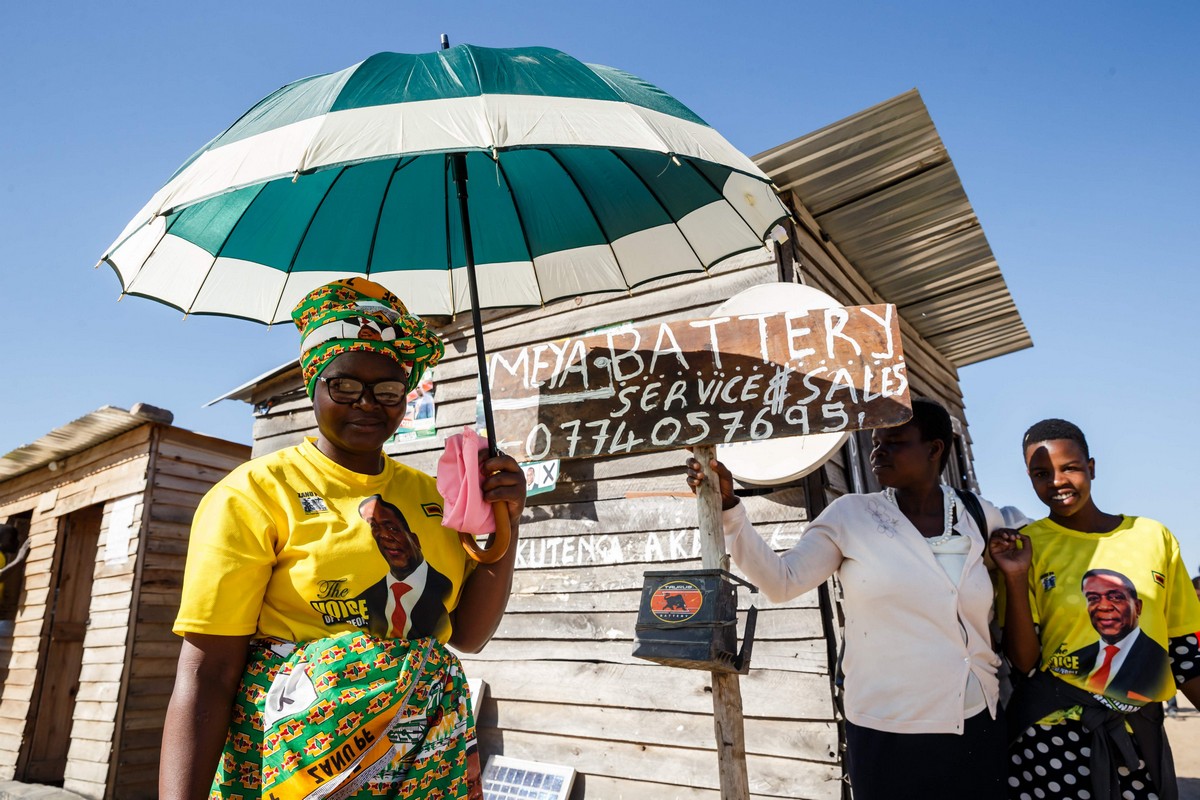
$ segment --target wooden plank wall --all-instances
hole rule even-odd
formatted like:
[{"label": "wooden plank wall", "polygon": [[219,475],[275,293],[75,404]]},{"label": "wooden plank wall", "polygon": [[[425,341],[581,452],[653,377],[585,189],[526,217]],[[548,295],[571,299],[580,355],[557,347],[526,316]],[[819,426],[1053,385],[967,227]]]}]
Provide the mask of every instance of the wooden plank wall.
[{"label": "wooden plank wall", "polygon": [[[38,663],[48,625],[47,613],[55,559],[55,540],[61,517],[81,508],[144,492],[151,426],[145,425],[63,460],[55,471],[43,467],[0,484],[0,518],[33,510],[30,528],[31,551],[26,564],[24,586],[13,638],[11,659],[0,702],[0,779],[12,779],[31,713]],[[112,741],[119,668],[112,665],[123,660],[133,566],[107,566],[101,559],[109,518],[103,518],[90,614],[92,623],[87,632],[72,734],[78,743],[80,763],[75,771],[68,765],[67,780],[104,784]]]},{"label": "wooden plank wall", "polygon": [[205,492],[230,471],[251,456],[249,447],[171,427],[160,429],[152,453],[148,493],[149,517],[143,523],[138,548],[138,572],[131,604],[136,610],[136,629],[126,644],[126,677],[117,715],[116,761],[109,778],[108,797],[134,800],[157,797],[158,766],[163,723],[173,684],[181,639],[170,631],[178,609],[189,530],[195,509]]},{"label": "wooden plank wall", "polygon": [[[683,451],[563,462],[556,491],[532,498],[522,522],[514,594],[499,632],[482,654],[463,658],[468,674],[488,683],[478,728],[483,752],[568,764],[580,771],[574,797],[717,798],[719,794],[708,673],[658,666],[632,657],[634,625],[645,569],[700,568],[694,502],[681,494]],[[830,686],[829,655],[815,592],[778,607],[762,601],[751,674],[742,679],[750,785],[754,797],[838,798],[842,795],[838,736]],[[558,302],[543,308],[488,315],[487,346],[493,351],[571,335],[620,322],[644,323],[706,316],[720,302],[750,286],[779,280],[780,266],[766,250],[726,261],[707,280],[695,275],[657,281],[628,296],[595,296]],[[433,474],[444,436],[475,420],[475,360],[468,319],[436,321],[447,340],[447,356],[436,372],[437,438],[388,447],[399,460]],[[805,213],[782,250],[785,268],[848,304],[883,302]],[[252,402],[271,406],[254,421],[255,455],[296,443],[316,427],[296,370],[257,387]],[[792,485],[745,499],[753,521],[777,550],[792,546],[807,519],[804,490]],[[904,345],[914,391],[943,401],[961,418],[963,403],[954,368],[904,323]],[[829,500],[854,489],[844,450],[823,469],[820,484]]]},{"label": "wooden plank wall", "polygon": [[[157,763],[162,726],[180,642],[169,630],[177,608],[188,529],[198,498],[225,473],[249,457],[250,448],[177,429],[147,424],[68,458],[54,472],[45,467],[0,484],[0,518],[32,510],[30,533],[32,543],[11,653],[0,653],[9,664],[0,702],[0,780],[13,778],[22,742],[28,731],[39,657],[46,633],[48,604],[55,567],[55,540],[61,518],[83,507],[104,505],[78,692],[75,701],[63,787],[86,797],[150,798],[156,795]],[[133,503],[131,529],[124,560],[106,546],[116,501]],[[155,476],[148,487],[146,474]]]}]

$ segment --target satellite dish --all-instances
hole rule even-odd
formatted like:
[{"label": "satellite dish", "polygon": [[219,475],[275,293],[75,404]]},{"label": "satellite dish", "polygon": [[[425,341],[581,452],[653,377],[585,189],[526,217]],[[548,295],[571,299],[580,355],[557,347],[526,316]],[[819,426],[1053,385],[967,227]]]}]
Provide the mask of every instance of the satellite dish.
[{"label": "satellite dish", "polygon": [[[849,431],[774,438],[752,442],[742,442],[717,445],[717,456],[729,469],[735,479],[742,483],[769,486],[792,482],[816,470],[840,448],[851,435]],[[754,286],[728,299],[714,310],[713,317],[837,307],[844,305],[827,294],[810,286],[791,283],[771,283]]]}]

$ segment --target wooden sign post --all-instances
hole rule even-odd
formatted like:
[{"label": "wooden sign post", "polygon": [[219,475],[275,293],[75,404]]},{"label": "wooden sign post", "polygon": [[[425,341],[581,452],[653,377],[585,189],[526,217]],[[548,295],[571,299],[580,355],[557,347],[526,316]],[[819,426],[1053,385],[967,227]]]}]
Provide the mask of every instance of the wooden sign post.
[{"label": "wooden sign post", "polygon": [[[727,570],[718,479],[710,466],[718,443],[894,426],[912,418],[907,379],[895,306],[879,305],[737,315],[612,329],[605,332],[491,354],[489,372],[497,445],[521,462],[591,457],[688,447],[704,468],[706,479],[697,491],[702,568]],[[722,800],[747,800],[749,792],[739,674],[711,672]]]},{"label": "wooden sign post", "polygon": [[[715,672],[710,673],[713,696],[713,717],[718,758],[720,787],[722,800],[749,800],[749,791],[739,674]],[[716,457],[716,445],[701,445],[693,448],[693,456],[703,465],[705,480],[698,489],[697,495],[702,568],[729,570],[729,558],[724,546],[721,502],[718,477],[709,462]]]}]

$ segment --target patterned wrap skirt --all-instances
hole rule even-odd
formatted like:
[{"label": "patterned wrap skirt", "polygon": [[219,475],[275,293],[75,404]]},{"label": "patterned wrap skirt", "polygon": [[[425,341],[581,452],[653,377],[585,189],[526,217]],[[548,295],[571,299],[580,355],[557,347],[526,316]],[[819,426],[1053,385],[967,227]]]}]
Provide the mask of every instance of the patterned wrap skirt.
[{"label": "patterned wrap skirt", "polygon": [[247,667],[235,701],[229,734],[210,793],[210,799],[301,800],[385,797],[482,800],[478,752],[466,678],[456,657],[435,639],[379,639],[362,632],[348,632],[329,638],[298,644],[273,640],[252,641]]}]

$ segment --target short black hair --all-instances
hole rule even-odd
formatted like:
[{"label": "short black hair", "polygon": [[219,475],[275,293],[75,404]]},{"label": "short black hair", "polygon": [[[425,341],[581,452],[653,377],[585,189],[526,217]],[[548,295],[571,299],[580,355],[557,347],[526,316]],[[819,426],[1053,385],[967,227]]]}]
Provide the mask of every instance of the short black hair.
[{"label": "short black hair", "polygon": [[373,501],[390,510],[397,516],[407,531],[411,532],[411,527],[402,511],[395,505],[384,499],[378,494],[374,494],[362,500],[357,508],[361,516],[364,507]]},{"label": "short black hair", "polygon": [[1192,583],[1194,588],[1200,588],[1200,575],[1196,575],[1198,576],[1192,578]]},{"label": "short black hair", "polygon": [[0,549],[8,547],[15,548],[19,546],[19,530],[13,525],[5,523],[0,525]]},{"label": "short black hair", "polygon": [[1085,459],[1090,459],[1089,447],[1083,431],[1075,424],[1059,418],[1048,418],[1040,421],[1031,426],[1025,433],[1022,442],[1022,454],[1023,458],[1029,446],[1036,443],[1054,440],[1071,440],[1079,444],[1083,451]]},{"label": "short black hair", "polygon": [[[1116,578],[1127,588],[1131,595],[1132,599],[1137,600],[1138,596],[1136,587],[1128,577],[1121,573],[1107,569],[1098,568],[1090,570],[1083,575],[1080,586],[1082,590],[1084,584],[1089,578],[1097,576],[1104,576]],[[1066,438],[1064,437],[1055,437],[1058,438]]]},{"label": "short black hair", "polygon": [[944,406],[932,399],[921,397],[912,397],[911,402],[913,414],[911,422],[919,431],[922,441],[942,441],[944,446],[938,470],[944,470],[949,460],[953,444],[953,428],[950,415]]}]

